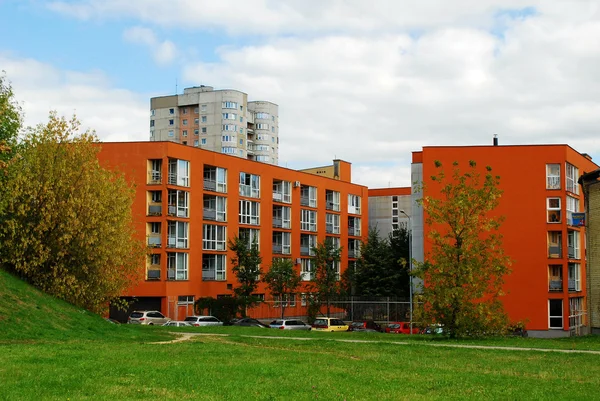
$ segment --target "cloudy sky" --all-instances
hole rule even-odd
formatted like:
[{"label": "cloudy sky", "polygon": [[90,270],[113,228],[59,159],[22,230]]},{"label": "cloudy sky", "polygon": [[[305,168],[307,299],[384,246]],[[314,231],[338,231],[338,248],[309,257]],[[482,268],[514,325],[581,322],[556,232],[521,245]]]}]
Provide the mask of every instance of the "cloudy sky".
[{"label": "cloudy sky", "polygon": [[46,120],[49,109],[68,116],[75,112],[85,127],[94,128],[103,141],[147,140],[149,136],[149,97],[179,93],[185,87],[203,84],[220,89],[232,88],[248,93],[250,100],[268,100],[280,105],[280,164],[294,169],[329,164],[334,157],[353,162],[353,181],[372,187],[407,186],[410,182],[411,152],[432,145],[489,145],[497,133],[501,144],[565,143],[600,160],[600,2],[596,0],[418,0],[237,0],[82,0],[78,1],[0,0],[0,70],[5,70],[26,113],[26,123],[32,125]]}]

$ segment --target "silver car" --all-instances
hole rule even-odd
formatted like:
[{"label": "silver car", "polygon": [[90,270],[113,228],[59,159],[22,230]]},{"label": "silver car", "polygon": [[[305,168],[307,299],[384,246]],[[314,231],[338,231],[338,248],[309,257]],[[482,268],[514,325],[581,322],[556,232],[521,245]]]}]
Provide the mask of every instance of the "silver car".
[{"label": "silver car", "polygon": [[131,313],[128,319],[128,324],[156,325],[161,325],[171,320],[158,311],[135,311]]},{"label": "silver car", "polygon": [[312,330],[311,326],[307,324],[300,320],[276,320],[270,323],[270,328],[285,330]]},{"label": "silver car", "polygon": [[163,326],[174,327],[190,327],[193,325],[189,322],[183,321],[176,321],[172,320],[164,324],[163,325]]},{"label": "silver car", "polygon": [[211,316],[189,316],[185,318],[185,321],[190,323],[193,326],[199,327],[210,326],[222,326],[224,323],[215,317]]}]

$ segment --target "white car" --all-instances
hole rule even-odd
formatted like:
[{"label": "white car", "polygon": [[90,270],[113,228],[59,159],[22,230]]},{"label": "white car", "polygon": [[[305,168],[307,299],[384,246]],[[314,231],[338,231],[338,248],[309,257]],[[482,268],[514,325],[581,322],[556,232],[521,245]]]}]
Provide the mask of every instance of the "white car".
[{"label": "white car", "polygon": [[163,326],[178,327],[190,327],[193,325],[189,322],[185,321],[173,321],[173,320],[163,324]]},{"label": "white car", "polygon": [[156,325],[161,325],[171,320],[158,311],[135,311],[131,313],[128,319],[128,324]]},{"label": "white car", "polygon": [[185,318],[185,322],[189,322],[193,326],[199,327],[210,326],[223,326],[223,322],[215,317],[211,316],[189,316]]},{"label": "white car", "polygon": [[295,320],[289,319],[291,320],[275,320],[270,323],[270,328],[285,330],[311,330],[311,326],[307,324],[300,320]]}]

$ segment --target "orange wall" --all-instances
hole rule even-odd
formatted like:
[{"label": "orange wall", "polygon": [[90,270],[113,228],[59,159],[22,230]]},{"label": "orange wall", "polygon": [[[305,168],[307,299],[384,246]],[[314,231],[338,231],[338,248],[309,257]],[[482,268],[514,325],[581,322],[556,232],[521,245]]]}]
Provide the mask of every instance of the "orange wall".
[{"label": "orange wall", "polygon": [[411,187],[397,187],[393,188],[384,188],[368,189],[369,197],[388,196],[398,196],[411,195]]},{"label": "orange wall", "polygon": [[[165,297],[183,295],[192,295],[196,298],[221,294],[231,294],[232,290],[227,290],[227,284],[237,285],[231,269],[230,258],[234,255],[227,250],[228,273],[226,281],[202,281],[203,187],[203,169],[205,164],[227,169],[227,194],[217,194],[227,197],[227,223],[205,221],[210,224],[227,225],[227,237],[231,238],[238,233],[239,172],[244,172],[260,176],[260,199],[246,198],[260,202],[260,226],[243,225],[244,227],[260,229],[260,247],[263,271],[267,271],[272,259],[272,188],[273,178],[292,182],[292,202],[288,206],[292,207],[291,230],[277,229],[277,231],[291,231],[291,257],[294,261],[300,257],[300,188],[293,187],[295,181],[318,188],[317,201],[317,234],[318,242],[325,240],[325,189],[340,191],[340,235],[328,234],[339,237],[343,249],[341,267],[342,273],[348,265],[347,241],[348,223],[348,194],[361,196],[361,228],[361,234],[366,237],[368,229],[368,189],[363,186],[271,165],[169,142],[135,142],[131,143],[103,143],[99,158],[103,165],[125,172],[128,178],[136,183],[136,197],[133,211],[140,238],[146,238],[146,222],[162,221],[162,248],[152,249],[152,253],[161,253],[161,281],[145,281],[129,289],[125,295],[142,297],[147,296]],[[174,220],[189,221],[189,256],[188,281],[166,281],[166,209],[168,188],[187,190],[190,194],[189,219],[168,218]],[[190,161],[190,188],[179,187],[166,184],[168,157]],[[163,159],[163,183],[159,185],[147,185],[147,163],[148,159]],[[162,200],[163,216],[147,216],[147,191],[163,189]],[[260,284],[257,293],[266,293],[265,284]],[[224,253],[215,251],[205,251],[209,253]],[[300,264],[295,267],[300,270]],[[163,301],[163,311],[166,305]]]},{"label": "orange wall", "polygon": [[[542,145],[535,146],[425,147],[417,156],[417,160],[422,158],[423,166],[423,175],[425,183],[431,183],[430,176],[437,174],[433,161],[440,160],[448,177],[451,173],[453,161],[458,161],[462,171],[467,170],[469,160],[474,160],[483,173],[486,165],[491,166],[494,174],[500,176],[500,188],[504,190],[499,206],[494,212],[506,217],[501,229],[505,251],[513,260],[512,274],[506,277],[505,291],[509,294],[502,299],[512,321],[527,319],[529,330],[548,330],[548,298],[563,298],[564,324],[568,326],[568,296],[585,296],[585,280],[584,237],[582,231],[581,240],[582,292],[569,294],[566,290],[562,293],[549,293],[548,288],[548,264],[563,264],[563,284],[567,279],[567,259],[547,259],[547,231],[559,229],[563,231],[563,256],[567,253],[566,218],[565,161],[579,168],[579,173],[595,170],[598,166],[566,145]],[[558,196],[562,198],[563,224],[547,224],[546,198]],[[546,167],[547,163],[561,163],[562,190],[546,190]],[[430,184],[425,191],[426,195],[439,196],[439,186]],[[425,240],[424,244],[425,256],[431,249],[431,243],[426,239],[429,228],[425,225],[424,232]],[[580,211],[583,211],[583,196],[580,190],[580,195],[575,197],[580,198]]]}]

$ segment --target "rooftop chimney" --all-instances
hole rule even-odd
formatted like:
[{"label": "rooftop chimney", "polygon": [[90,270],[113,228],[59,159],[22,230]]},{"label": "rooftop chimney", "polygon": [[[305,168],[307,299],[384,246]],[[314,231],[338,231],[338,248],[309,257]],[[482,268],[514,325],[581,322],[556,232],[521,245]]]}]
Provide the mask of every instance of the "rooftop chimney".
[{"label": "rooftop chimney", "polygon": [[493,146],[498,146],[498,135],[496,134],[494,134],[493,142]]}]

